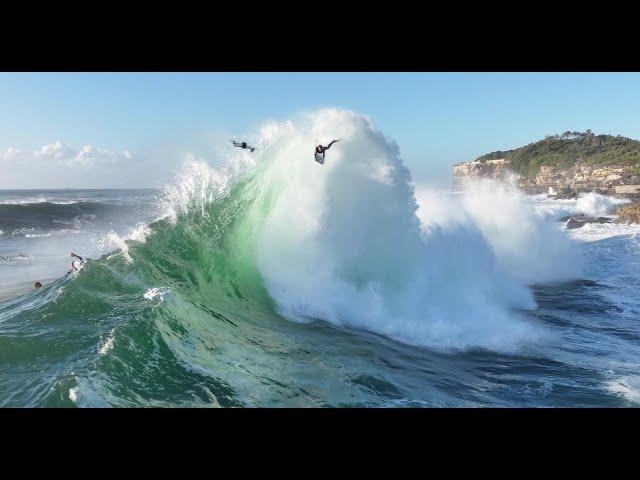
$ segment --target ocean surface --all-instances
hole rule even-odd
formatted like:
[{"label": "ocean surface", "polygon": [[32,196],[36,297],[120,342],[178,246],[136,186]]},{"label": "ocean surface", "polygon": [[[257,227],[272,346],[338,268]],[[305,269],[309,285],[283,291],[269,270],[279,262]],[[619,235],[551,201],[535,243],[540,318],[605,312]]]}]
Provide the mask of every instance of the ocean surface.
[{"label": "ocean surface", "polygon": [[[458,193],[414,184],[397,147],[362,116],[328,109],[308,116],[304,121],[267,124],[249,140],[259,148],[253,154],[230,147],[218,168],[194,157],[186,161],[174,180],[160,190],[0,191],[0,405],[7,407],[243,407],[631,407],[640,402],[640,226],[609,223],[568,230],[559,218],[573,213],[608,216],[623,200],[590,193],[573,200],[556,200],[546,195],[526,196],[511,184],[480,180]],[[315,163],[307,145],[338,136],[344,140],[328,151],[325,166]],[[79,273],[69,273],[72,251],[88,259]]]}]

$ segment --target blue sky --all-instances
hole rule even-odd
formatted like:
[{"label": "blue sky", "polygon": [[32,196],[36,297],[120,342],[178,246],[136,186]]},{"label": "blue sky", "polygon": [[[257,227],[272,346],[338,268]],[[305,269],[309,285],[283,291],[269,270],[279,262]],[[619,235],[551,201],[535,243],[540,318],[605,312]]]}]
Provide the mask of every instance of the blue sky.
[{"label": "blue sky", "polygon": [[[572,130],[617,134],[640,139],[640,74],[630,73],[301,73],[89,73],[9,74],[0,74],[0,156],[7,151],[33,152],[58,141],[76,152],[87,144],[93,148],[86,157],[97,154],[122,161],[125,150],[146,157],[145,169],[135,175],[122,175],[122,163],[112,162],[111,172],[101,171],[100,178],[90,177],[90,184],[82,184],[87,179],[79,176],[68,183],[78,187],[154,186],[179,165],[182,153],[194,150],[206,157],[206,137],[239,134],[252,131],[267,119],[285,120],[300,112],[326,107],[347,108],[369,116],[379,130],[398,143],[404,160],[418,181],[447,186],[450,181],[450,165],[495,150],[514,148],[555,133]],[[0,163],[0,188],[55,187],[62,181],[51,172],[19,172],[20,164]]]}]

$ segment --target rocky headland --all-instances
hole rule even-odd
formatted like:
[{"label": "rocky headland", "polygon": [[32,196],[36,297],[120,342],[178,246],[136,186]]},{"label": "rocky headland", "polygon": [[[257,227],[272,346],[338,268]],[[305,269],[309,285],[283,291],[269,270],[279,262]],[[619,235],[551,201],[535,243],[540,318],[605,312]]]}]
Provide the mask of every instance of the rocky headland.
[{"label": "rocky headland", "polygon": [[502,179],[508,176],[515,176],[519,187],[529,193],[536,194],[545,193],[562,198],[572,198],[584,192],[594,192],[640,200],[640,142],[620,136],[596,135],[588,131],[584,133],[576,132],[566,132],[513,150],[492,152],[469,162],[458,163],[453,166],[454,189],[460,189],[467,180],[480,177]]}]

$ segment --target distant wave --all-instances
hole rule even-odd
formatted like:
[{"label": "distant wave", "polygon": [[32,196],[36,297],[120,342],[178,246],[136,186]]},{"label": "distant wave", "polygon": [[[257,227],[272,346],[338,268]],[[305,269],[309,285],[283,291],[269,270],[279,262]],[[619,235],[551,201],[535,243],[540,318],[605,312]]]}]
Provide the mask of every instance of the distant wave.
[{"label": "distant wave", "polygon": [[34,234],[29,229],[46,230],[46,232],[36,232],[36,234],[44,234],[51,230],[72,229],[78,229],[84,224],[95,221],[112,218],[125,209],[123,206],[113,205],[96,202],[68,202],[64,203],[42,202],[35,203],[6,203],[0,204],[0,230],[7,234],[16,235],[27,234]]},{"label": "distant wave", "polygon": [[70,204],[79,203],[78,201],[64,200],[50,200],[42,196],[36,197],[30,197],[11,199],[0,200],[0,205],[25,205],[32,204],[49,203],[53,204],[66,205]]},{"label": "distant wave", "polygon": [[21,253],[20,254],[10,255],[0,255],[0,263],[26,262],[30,262],[34,258],[30,255],[29,255]]}]

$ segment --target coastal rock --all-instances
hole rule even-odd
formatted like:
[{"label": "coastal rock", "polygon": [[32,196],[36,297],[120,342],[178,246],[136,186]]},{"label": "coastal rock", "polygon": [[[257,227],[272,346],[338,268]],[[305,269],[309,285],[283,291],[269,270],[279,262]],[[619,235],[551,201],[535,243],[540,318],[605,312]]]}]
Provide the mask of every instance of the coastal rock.
[{"label": "coastal rock", "polygon": [[605,217],[590,217],[583,215],[573,215],[569,216],[563,217],[558,221],[566,222],[565,229],[574,229],[581,228],[585,225],[589,223],[596,223],[600,224],[605,223],[611,223],[612,219]]},{"label": "coastal rock", "polygon": [[[556,192],[555,198],[562,199],[570,199],[575,198],[581,193],[593,191],[606,195],[622,195],[633,198],[640,197],[640,174],[636,165],[626,165],[606,167],[595,167],[578,163],[574,166],[562,168],[553,166],[541,166],[539,172],[533,177],[519,177],[517,181],[519,187],[528,193],[535,194],[544,193],[551,189]],[[497,179],[503,178],[510,173],[508,160],[496,160],[468,162],[454,165],[454,188],[462,186],[466,180],[476,177],[485,177]]]},{"label": "coastal rock", "polygon": [[578,197],[578,193],[570,188],[566,187],[562,189],[555,195],[554,199],[574,199]]},{"label": "coastal rock", "polygon": [[509,167],[509,162],[504,159],[495,159],[493,160],[466,162],[460,163],[453,166],[454,170],[454,188],[463,187],[465,182],[470,179],[484,177],[502,180],[511,173]]},{"label": "coastal rock", "polygon": [[617,223],[636,223],[640,224],[640,203],[635,203],[633,204],[625,205],[621,207],[615,212],[618,217],[616,220]]}]

